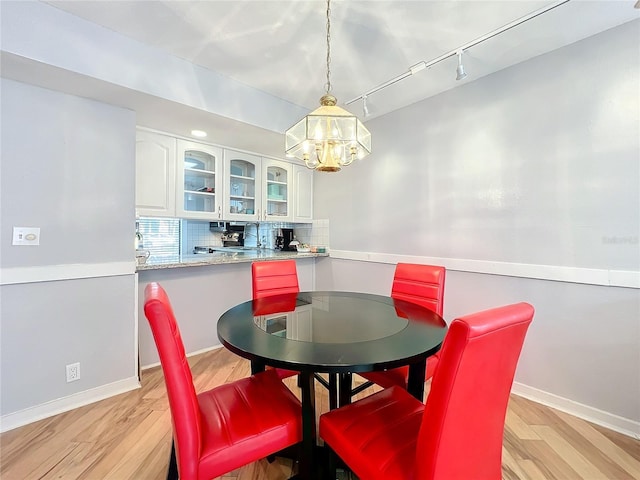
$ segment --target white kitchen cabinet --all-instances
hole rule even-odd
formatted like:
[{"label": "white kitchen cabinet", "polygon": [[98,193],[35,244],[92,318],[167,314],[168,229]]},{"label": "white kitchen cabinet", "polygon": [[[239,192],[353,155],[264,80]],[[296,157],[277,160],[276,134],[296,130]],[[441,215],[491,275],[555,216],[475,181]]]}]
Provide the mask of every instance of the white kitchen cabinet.
[{"label": "white kitchen cabinet", "polygon": [[176,215],[175,201],[176,181],[176,139],[168,136],[145,130],[136,130],[136,148],[135,161],[136,165],[135,178],[136,186],[135,195],[136,215],[141,216],[172,217]]},{"label": "white kitchen cabinet", "polygon": [[222,148],[179,139],[177,143],[176,216],[183,218],[211,220],[217,220],[222,219],[223,197],[223,187]]},{"label": "white kitchen cabinet", "polygon": [[263,188],[261,221],[271,221],[290,222],[293,218],[292,206],[293,190],[293,164],[275,159],[262,158],[262,182]]},{"label": "white kitchen cabinet", "polygon": [[262,214],[262,159],[258,156],[228,149],[224,149],[224,197],[222,218],[226,220],[243,221],[260,221]]},{"label": "white kitchen cabinet", "polygon": [[293,165],[293,172],[294,176],[293,187],[293,222],[298,223],[311,223],[313,219],[313,170],[301,165]]}]

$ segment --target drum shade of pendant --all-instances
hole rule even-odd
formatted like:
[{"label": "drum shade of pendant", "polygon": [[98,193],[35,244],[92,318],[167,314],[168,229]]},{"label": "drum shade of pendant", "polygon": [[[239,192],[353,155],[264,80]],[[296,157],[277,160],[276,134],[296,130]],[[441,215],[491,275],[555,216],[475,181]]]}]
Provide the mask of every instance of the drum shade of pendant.
[{"label": "drum shade of pendant", "polygon": [[320,98],[320,107],[307,115],[292,127],[286,131],[285,144],[286,156],[301,159],[308,168],[326,172],[338,172],[344,166],[350,165],[354,160],[363,158],[371,152],[371,134],[357,117],[344,109],[336,105],[337,99],[331,94],[330,69],[330,0],[327,0],[327,74],[326,93]]}]

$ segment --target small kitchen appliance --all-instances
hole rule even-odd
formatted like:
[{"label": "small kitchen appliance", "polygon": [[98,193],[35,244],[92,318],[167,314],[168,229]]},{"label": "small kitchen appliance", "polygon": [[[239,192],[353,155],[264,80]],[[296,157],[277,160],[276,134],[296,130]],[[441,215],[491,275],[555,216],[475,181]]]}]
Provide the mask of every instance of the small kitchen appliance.
[{"label": "small kitchen appliance", "polygon": [[229,247],[244,246],[245,226],[243,225],[235,225],[227,224],[225,230],[221,236],[222,242],[224,247]]},{"label": "small kitchen appliance", "polygon": [[294,239],[294,233],[293,229],[281,229],[282,233],[282,246],[281,251],[296,251],[296,247],[290,244]]}]

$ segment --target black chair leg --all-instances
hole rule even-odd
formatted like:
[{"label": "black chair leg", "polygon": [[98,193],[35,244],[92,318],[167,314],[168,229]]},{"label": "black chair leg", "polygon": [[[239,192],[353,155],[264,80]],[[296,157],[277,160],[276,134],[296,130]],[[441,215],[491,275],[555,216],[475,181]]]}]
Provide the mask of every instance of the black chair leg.
[{"label": "black chair leg", "polygon": [[335,410],[338,406],[338,374],[332,373],[329,376],[329,406],[330,410]]},{"label": "black chair leg", "polygon": [[326,480],[336,480],[337,470],[337,455],[329,446],[325,444],[327,459]]},{"label": "black chair leg", "polygon": [[167,480],[177,480],[179,479],[176,456],[175,447],[174,441],[172,440],[171,452],[167,475]]}]

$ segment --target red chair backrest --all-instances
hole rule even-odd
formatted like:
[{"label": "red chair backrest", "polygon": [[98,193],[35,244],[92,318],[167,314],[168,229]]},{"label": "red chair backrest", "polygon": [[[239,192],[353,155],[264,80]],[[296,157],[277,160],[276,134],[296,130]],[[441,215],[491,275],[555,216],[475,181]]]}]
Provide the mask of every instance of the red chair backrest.
[{"label": "red chair backrest", "polygon": [[168,296],[163,288],[157,283],[151,283],[146,286],[144,294],[144,311],[151,328],[158,352],[165,379],[172,419],[177,463],[181,478],[197,478],[201,440],[201,417],[191,371],[187,361],[183,343]]},{"label": "red chair backrest", "polygon": [[421,305],[433,311],[442,317],[443,313],[444,291],[446,268],[441,266],[436,266],[416,264],[398,263],[396,267],[392,288],[391,297],[396,299],[403,300]]},{"label": "red chair backrest", "polygon": [[435,480],[501,480],[501,459],[504,425],[509,397],[517,364],[527,330],[533,318],[534,308],[526,303],[519,303],[481,312],[456,319],[451,323],[440,352],[440,362],[433,378],[418,439],[416,459],[416,478]]},{"label": "red chair backrest", "polygon": [[252,264],[252,293],[254,299],[275,295],[289,293],[295,293],[299,292],[299,288],[296,264],[295,260],[281,260],[279,261],[272,261],[256,262]]}]

